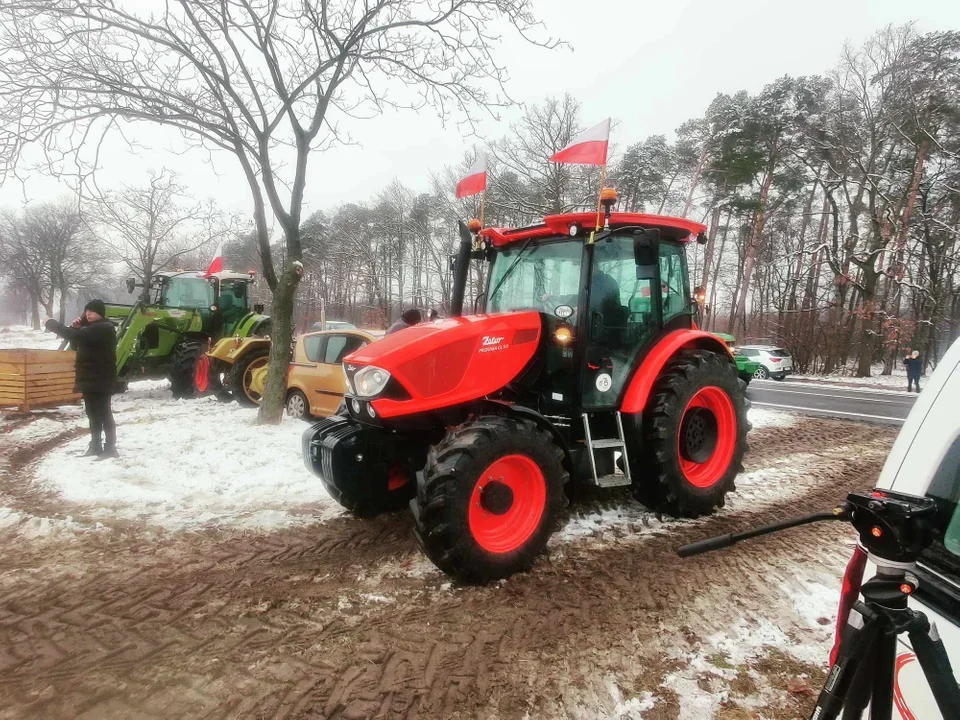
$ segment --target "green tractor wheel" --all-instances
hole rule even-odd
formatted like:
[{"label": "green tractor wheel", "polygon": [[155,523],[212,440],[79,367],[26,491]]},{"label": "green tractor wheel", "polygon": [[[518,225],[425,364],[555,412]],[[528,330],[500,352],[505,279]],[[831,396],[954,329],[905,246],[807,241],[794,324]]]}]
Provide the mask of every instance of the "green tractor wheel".
[{"label": "green tractor wheel", "polygon": [[258,406],[263,392],[257,381],[257,371],[267,366],[269,352],[269,347],[253,348],[237,361],[230,370],[229,379],[230,388],[233,395],[241,405],[249,407]]},{"label": "green tractor wheel", "polygon": [[184,338],[177,343],[173,350],[168,376],[171,384],[171,388],[174,398],[187,398],[193,396],[197,362],[204,352],[205,344],[203,340],[195,338]]}]

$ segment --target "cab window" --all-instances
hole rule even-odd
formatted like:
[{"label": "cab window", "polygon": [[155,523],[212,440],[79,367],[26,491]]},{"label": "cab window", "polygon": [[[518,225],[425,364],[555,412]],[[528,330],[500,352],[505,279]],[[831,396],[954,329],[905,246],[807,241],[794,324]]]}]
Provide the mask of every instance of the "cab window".
[{"label": "cab window", "polygon": [[659,254],[663,316],[664,323],[675,316],[688,312],[690,308],[690,296],[686,266],[685,248],[680,244],[671,242],[661,242],[659,250]]},{"label": "cab window", "polygon": [[321,362],[321,356],[323,351],[323,347],[326,337],[319,335],[309,335],[302,339],[305,355],[310,362],[318,363]]},{"label": "cab window", "polygon": [[922,563],[960,586],[960,510],[957,505],[960,501],[960,436],[952,444],[931,482],[927,495],[936,500],[938,510],[933,529],[934,541],[932,545],[922,556]]},{"label": "cab window", "polygon": [[327,341],[324,362],[328,364],[341,364],[344,357],[364,346],[366,344],[363,339],[355,336],[339,335],[332,335],[327,337]]},{"label": "cab window", "polygon": [[177,276],[168,279],[164,284],[161,293],[161,304],[167,307],[193,309],[207,309],[215,304],[214,291],[210,282],[201,278],[185,276]]}]

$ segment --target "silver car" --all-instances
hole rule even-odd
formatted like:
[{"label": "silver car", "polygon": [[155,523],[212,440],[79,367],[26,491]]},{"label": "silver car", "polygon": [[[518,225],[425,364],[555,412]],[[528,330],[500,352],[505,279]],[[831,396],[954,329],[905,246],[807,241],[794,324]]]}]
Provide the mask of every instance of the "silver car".
[{"label": "silver car", "polygon": [[793,365],[792,356],[783,348],[771,345],[740,345],[737,350],[750,359],[760,363],[760,367],[754,373],[754,379],[765,379],[772,378],[776,380],[782,380],[789,374],[793,373]]}]

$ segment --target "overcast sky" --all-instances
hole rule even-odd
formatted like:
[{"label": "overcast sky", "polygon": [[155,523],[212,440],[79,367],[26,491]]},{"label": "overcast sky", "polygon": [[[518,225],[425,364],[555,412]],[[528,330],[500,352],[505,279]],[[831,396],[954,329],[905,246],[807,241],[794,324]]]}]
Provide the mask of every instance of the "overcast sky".
[{"label": "overcast sky", "polygon": [[[608,116],[619,122],[612,140],[621,148],[650,134],[670,134],[684,120],[701,115],[717,92],[756,91],[779,76],[825,73],[835,62],[846,39],[858,43],[886,24],[916,21],[919,31],[960,29],[960,2],[953,0],[810,0],[802,3],[757,0],[694,0],[689,2],[533,0],[549,35],[569,41],[573,48],[550,51],[535,48],[515,38],[507,38],[499,56],[511,72],[509,90],[515,100],[528,103],[568,92],[584,103],[583,123],[590,126]],[[455,127],[444,129],[430,111],[403,112],[353,124],[349,130],[358,145],[312,155],[306,197],[310,209],[331,209],[350,200],[364,200],[395,178],[415,189],[427,190],[429,171],[456,162],[475,139],[461,136]],[[197,154],[182,156],[165,150],[176,138],[146,127],[137,137],[155,147],[132,156],[117,149],[106,157],[100,185],[145,182],[147,169],[166,166],[184,175],[198,197],[212,196],[226,209],[249,214],[249,192],[236,166],[227,157],[214,163],[219,175]],[[29,200],[51,199],[64,192],[55,182],[31,175],[25,190]],[[485,122],[481,131],[487,139],[502,136],[519,110],[504,111],[502,122]],[[0,206],[22,205],[21,184],[9,182],[0,188]]]}]

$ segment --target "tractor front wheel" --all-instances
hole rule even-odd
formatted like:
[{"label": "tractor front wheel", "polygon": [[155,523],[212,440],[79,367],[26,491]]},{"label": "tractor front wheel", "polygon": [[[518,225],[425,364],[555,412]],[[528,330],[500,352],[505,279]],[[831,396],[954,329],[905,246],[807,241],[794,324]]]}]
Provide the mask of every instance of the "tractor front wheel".
[{"label": "tractor front wheel", "polygon": [[269,347],[252,348],[238,360],[230,369],[229,378],[230,387],[233,395],[241,405],[249,407],[258,406],[261,398],[261,393],[257,391],[253,381],[255,372],[267,365],[269,353]]},{"label": "tractor front wheel", "polygon": [[634,492],[640,501],[652,508],[679,516],[696,517],[723,506],[726,494],[734,489],[734,479],[742,469],[742,458],[747,449],[746,434],[749,428],[746,416],[746,401],[739,379],[727,359],[708,351],[684,351],[669,362],[656,382],[643,419],[644,440],[640,460],[645,472],[635,473]]},{"label": "tractor front wheel", "polygon": [[497,416],[483,416],[448,433],[438,445],[431,449],[413,507],[416,523],[415,532],[422,549],[441,570],[461,581],[482,584],[529,568],[543,549],[555,528],[559,511],[565,501],[563,487],[570,477],[563,466],[563,453],[549,434],[529,422]]},{"label": "tractor front wheel", "polygon": [[180,340],[174,347],[168,376],[174,398],[187,398],[194,396],[196,368],[199,358],[204,355],[204,341],[196,338],[186,338]]}]

